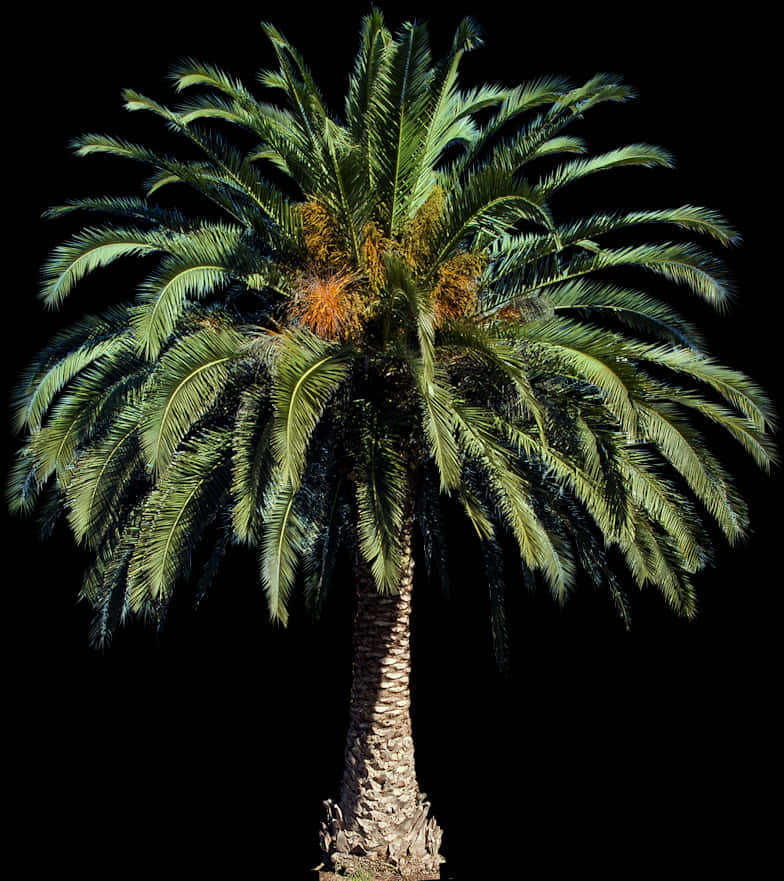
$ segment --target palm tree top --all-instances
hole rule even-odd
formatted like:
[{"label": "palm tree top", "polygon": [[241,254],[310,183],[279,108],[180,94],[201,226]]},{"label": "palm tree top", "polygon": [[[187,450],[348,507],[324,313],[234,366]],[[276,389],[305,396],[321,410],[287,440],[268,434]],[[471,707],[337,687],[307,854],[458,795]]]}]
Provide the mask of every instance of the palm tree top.
[{"label": "palm tree top", "polygon": [[[741,239],[718,211],[686,203],[669,208],[607,210],[578,202],[581,181],[630,167],[669,168],[673,157],[662,147],[636,142],[593,155],[573,126],[599,104],[632,100],[635,91],[614,74],[597,74],[582,84],[551,75],[515,87],[461,85],[460,60],[483,42],[475,20],[463,19],[444,58],[432,57],[426,24],[408,21],[392,33],[376,7],[365,16],[341,116],[329,109],[303,57],[272,23],[262,24],[277,65],[256,78],[273,97],[262,101],[238,79],[211,64],[185,58],[170,73],[178,103],[170,107],[128,88],[123,94],[127,110],[152,113],[185,148],[186,159],[114,135],[86,134],[73,141],[78,156],[104,154],[138,162],[150,172],[143,194],[75,199],[47,211],[47,217],[101,215],[54,249],[43,268],[42,301],[57,309],[85,277],[123,258],[143,258],[144,271],[131,302],[85,319],[56,337],[24,375],[15,398],[15,424],[24,437],[8,489],[11,507],[25,512],[40,504],[46,523],[62,507],[76,538],[95,553],[81,592],[96,608],[95,638],[100,643],[131,613],[160,619],[200,540],[215,545],[198,594],[231,543],[253,545],[272,616],[285,623],[290,593],[301,575],[310,605],[320,608],[341,546],[365,561],[382,593],[396,591],[401,573],[401,529],[413,518],[432,569],[444,572],[445,512],[459,507],[473,525],[486,566],[498,655],[504,646],[502,547],[510,540],[523,562],[523,580],[540,576],[562,602],[580,572],[611,592],[623,617],[630,613],[620,569],[638,586],[655,585],[674,609],[689,616],[697,609],[692,576],[710,562],[715,527],[733,542],[747,529],[748,512],[727,468],[710,449],[710,433],[723,428],[763,470],[776,460],[773,409],[765,392],[744,374],[715,361],[699,328],[672,303],[686,291],[721,312],[734,297],[733,280],[715,251]],[[195,191],[205,207],[201,214],[178,205],[183,188]],[[578,210],[561,209],[565,189]]]}]

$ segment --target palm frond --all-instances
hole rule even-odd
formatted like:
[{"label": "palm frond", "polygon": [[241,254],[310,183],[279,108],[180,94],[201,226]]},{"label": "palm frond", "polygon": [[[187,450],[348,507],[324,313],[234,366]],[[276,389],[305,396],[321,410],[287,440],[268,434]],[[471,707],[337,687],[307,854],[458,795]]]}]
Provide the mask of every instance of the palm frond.
[{"label": "palm frond", "polygon": [[120,501],[132,480],[145,472],[139,442],[141,410],[137,396],[130,396],[104,435],[84,451],[75,464],[74,475],[69,482],[66,492],[69,524],[77,541],[86,540],[91,547],[96,548],[104,541],[107,531],[113,527],[121,510]]},{"label": "palm frond", "polygon": [[168,469],[178,445],[193,425],[208,412],[219,396],[232,372],[232,364],[242,356],[244,349],[244,338],[230,327],[208,327],[179,338],[160,359],[150,381],[150,386],[143,403],[141,440],[147,468],[156,475],[163,475]]},{"label": "palm frond", "polygon": [[667,460],[685,480],[694,494],[703,504],[730,541],[735,541],[742,536],[746,525],[743,513],[734,506],[732,496],[728,488],[729,474],[714,461],[707,461],[702,455],[703,440],[694,428],[664,403],[653,406],[639,405],[643,431]]},{"label": "palm frond", "polygon": [[142,353],[150,360],[155,359],[172,334],[189,298],[203,299],[219,292],[234,279],[263,268],[263,263],[250,259],[244,240],[244,230],[235,226],[219,224],[201,227],[179,237],[171,245],[171,254],[163,259],[153,273],[140,285],[137,302],[142,306],[134,317],[133,324]]},{"label": "palm frond", "polygon": [[70,294],[76,284],[86,275],[123,257],[149,254],[167,250],[166,238],[155,231],[107,226],[99,228],[87,228],[53,250],[42,270],[43,285],[39,296],[49,308],[56,308]]},{"label": "palm frond", "polygon": [[144,506],[139,536],[128,565],[130,610],[141,612],[167,602],[178,580],[188,575],[193,550],[203,533],[227,501],[230,484],[230,464],[231,431],[226,428],[213,428],[196,433],[181,447],[164,478],[150,494]]},{"label": "palm frond", "polygon": [[102,360],[111,360],[131,355],[128,321],[134,313],[126,307],[118,307],[98,316],[88,316],[54,340],[52,345],[35,360],[13,392],[12,401],[15,427],[17,431],[27,428],[34,432],[39,430],[51,406],[61,392],[81,373]]},{"label": "palm frond", "polygon": [[271,395],[274,408],[274,417],[272,431],[272,446],[276,459],[294,488],[298,487],[303,470],[308,443],[329,398],[346,378],[348,367],[347,353],[335,344],[325,341],[304,328],[290,330],[279,339],[279,350]]},{"label": "palm frond", "polygon": [[429,98],[432,75],[432,61],[427,30],[424,25],[406,23],[393,41],[387,44],[388,64],[379,67],[375,80],[377,87],[372,105],[367,108],[369,135],[375,147],[372,157],[374,164],[373,176],[383,214],[382,222],[385,233],[391,237],[400,232],[408,214],[407,209],[415,182],[418,158],[426,131],[425,112]]},{"label": "palm frond", "polygon": [[687,347],[699,352],[704,351],[707,346],[705,338],[695,323],[686,319],[669,304],[655,298],[643,291],[590,279],[577,279],[551,288],[548,293],[549,304],[556,315],[576,316],[601,319],[606,315],[616,319],[631,330],[680,347]]},{"label": "palm frond", "polygon": [[295,583],[303,553],[313,540],[312,530],[306,510],[298,504],[298,489],[292,485],[283,469],[277,469],[269,481],[264,499],[263,520],[259,560],[262,584],[266,594],[270,617],[285,626],[288,621],[288,598]]},{"label": "palm frond", "polygon": [[514,465],[506,448],[500,443],[489,417],[482,409],[457,401],[453,404],[459,441],[466,454],[474,460],[484,473],[495,504],[504,522],[511,530],[518,544],[522,559],[531,569],[543,571],[554,596],[562,603],[574,581],[574,573],[571,561],[559,552],[537,515],[531,503],[530,492],[522,475]]},{"label": "palm frond", "polygon": [[266,384],[252,384],[242,395],[233,431],[232,522],[234,534],[239,541],[254,545],[259,538],[262,521],[263,492],[273,467],[272,444],[272,409],[269,399],[269,390]]},{"label": "palm frond", "polygon": [[361,458],[361,472],[356,482],[357,520],[357,533],[362,556],[370,567],[378,590],[384,593],[394,593],[399,589],[402,560],[400,539],[403,522],[407,483],[406,463],[401,452],[401,440],[386,432],[371,429],[365,433]]},{"label": "palm frond", "polygon": [[547,198],[562,188],[589,175],[621,167],[630,166],[650,167],[654,166],[671,167],[673,162],[671,154],[659,147],[646,144],[632,144],[588,158],[573,160],[559,166],[536,185],[536,192]]}]

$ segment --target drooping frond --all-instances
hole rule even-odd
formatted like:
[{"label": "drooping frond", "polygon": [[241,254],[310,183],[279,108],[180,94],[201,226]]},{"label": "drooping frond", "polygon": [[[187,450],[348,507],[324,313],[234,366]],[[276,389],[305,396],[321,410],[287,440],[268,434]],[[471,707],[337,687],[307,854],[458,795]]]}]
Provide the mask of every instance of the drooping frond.
[{"label": "drooping frond", "polygon": [[523,337],[536,355],[539,364],[567,379],[583,380],[591,384],[600,394],[605,405],[632,439],[638,435],[638,415],[628,387],[632,379],[632,371],[627,363],[619,359],[616,350],[610,345],[606,344],[601,332],[577,323],[570,324],[562,319],[552,319],[551,321],[533,324],[523,328]]},{"label": "drooping frond", "polygon": [[55,248],[42,269],[43,284],[40,296],[46,305],[53,308],[59,306],[80,279],[100,267],[105,266],[122,257],[148,254],[167,250],[166,237],[154,231],[106,226],[101,228],[87,228],[65,243]]},{"label": "drooping frond", "polygon": [[69,509],[68,520],[76,539],[96,548],[103,542],[107,531],[113,527],[121,512],[120,502],[130,483],[144,473],[144,465],[139,442],[139,431],[141,420],[141,409],[138,395],[132,395],[121,409],[105,434],[77,459],[74,476],[68,484],[66,496]]},{"label": "drooping frond", "polygon": [[303,471],[308,443],[328,400],[348,375],[346,353],[339,347],[322,339],[306,329],[292,329],[279,339],[279,348],[271,396],[274,408],[274,418],[272,432],[272,444],[276,459],[294,488],[298,486]]},{"label": "drooping frond", "polygon": [[304,532],[304,527],[295,506],[296,492],[286,474],[279,470],[275,478],[271,479],[265,500],[260,559],[261,580],[266,594],[270,616],[285,625],[288,619],[287,600],[295,581]]},{"label": "drooping frond", "polygon": [[703,443],[696,430],[665,403],[654,406],[640,406],[643,432],[687,483],[697,499],[704,504],[709,513],[731,541],[738,539],[743,533],[745,524],[739,512],[734,508],[728,486],[729,476],[715,461],[707,460],[702,456]]},{"label": "drooping frond", "polygon": [[208,225],[179,236],[171,247],[171,254],[164,258],[153,273],[148,276],[139,288],[138,302],[145,307],[138,311],[133,322],[140,349],[148,359],[155,359],[173,332],[188,300],[199,300],[218,294],[233,280],[238,281],[264,269],[264,260],[250,256],[250,249],[244,241],[245,231],[237,226],[219,225]]},{"label": "drooping frond", "polygon": [[54,400],[71,381],[83,371],[100,360],[128,353],[130,337],[128,322],[134,311],[125,307],[115,307],[98,316],[89,316],[55,338],[50,346],[39,355],[23,376],[13,393],[12,400],[15,427],[19,432],[25,427],[37,432]]},{"label": "drooping frond", "polygon": [[333,520],[336,514],[336,486],[334,482],[334,451],[321,444],[297,488],[293,487],[284,469],[274,468],[267,483],[263,504],[260,551],[260,571],[271,617],[285,625],[288,620],[288,599],[300,573],[309,587],[310,601],[320,605],[319,594],[329,576],[330,560],[336,549],[334,543],[338,538]]},{"label": "drooping frond", "polygon": [[232,512],[232,524],[235,536],[243,543],[255,544],[259,537],[262,519],[263,494],[273,466],[271,443],[272,433],[272,409],[266,384],[256,384],[250,386],[241,396],[233,433]]},{"label": "drooping frond", "polygon": [[166,475],[166,480],[151,492],[144,506],[138,540],[129,563],[128,576],[130,586],[129,607],[135,611],[153,610],[159,604],[166,603],[177,581],[188,574],[193,549],[226,500],[230,484],[230,464],[231,432],[226,428],[213,428],[198,432],[181,446]]},{"label": "drooping frond", "polygon": [[382,426],[371,425],[363,434],[359,464],[360,474],[356,482],[357,529],[360,551],[370,567],[378,590],[385,593],[395,593],[399,588],[401,557],[400,540],[407,488],[406,463],[401,451],[401,439],[381,430]]},{"label": "drooping frond", "polygon": [[530,491],[522,474],[497,436],[487,413],[480,408],[455,401],[453,405],[459,441],[467,456],[471,457],[484,474],[494,502],[503,520],[516,539],[522,559],[531,569],[543,571],[554,596],[562,602],[573,583],[574,575],[570,562],[560,553],[538,517],[531,503]]},{"label": "drooping frond", "polygon": [[115,631],[127,618],[130,612],[129,599],[128,566],[139,536],[139,511],[142,505],[137,505],[122,528],[114,530],[105,540],[87,570],[82,585],[80,596],[90,602],[93,608],[93,616],[90,632],[90,642],[93,647],[103,649],[109,646]]},{"label": "drooping frond", "polygon": [[149,390],[145,396],[143,407],[141,440],[146,466],[157,475],[164,474],[169,467],[178,445],[193,425],[216,403],[231,373],[232,364],[243,355],[245,339],[232,328],[208,326],[182,337],[164,353],[151,377]]}]

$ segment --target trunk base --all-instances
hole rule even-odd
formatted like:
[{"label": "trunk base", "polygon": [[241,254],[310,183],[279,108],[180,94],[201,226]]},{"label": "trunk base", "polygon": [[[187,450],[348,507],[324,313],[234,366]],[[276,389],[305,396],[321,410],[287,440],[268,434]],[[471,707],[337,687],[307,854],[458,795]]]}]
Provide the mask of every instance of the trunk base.
[{"label": "trunk base", "polygon": [[402,873],[393,867],[389,867],[385,869],[369,868],[364,868],[364,874],[359,873],[363,871],[363,867],[358,866],[353,874],[337,874],[333,872],[318,870],[318,881],[347,881],[355,877],[364,881],[402,881],[440,881],[440,873],[428,872]]},{"label": "trunk base", "polygon": [[438,881],[443,860],[439,853],[442,832],[433,818],[428,818],[429,804],[420,793],[417,799],[417,809],[412,816],[402,817],[398,814],[389,826],[376,818],[377,823],[371,824],[369,818],[360,817],[355,829],[346,824],[341,807],[330,800],[324,802],[328,820],[322,823],[320,836],[322,852],[327,864],[332,863],[335,870],[349,876],[356,875],[359,881]]}]

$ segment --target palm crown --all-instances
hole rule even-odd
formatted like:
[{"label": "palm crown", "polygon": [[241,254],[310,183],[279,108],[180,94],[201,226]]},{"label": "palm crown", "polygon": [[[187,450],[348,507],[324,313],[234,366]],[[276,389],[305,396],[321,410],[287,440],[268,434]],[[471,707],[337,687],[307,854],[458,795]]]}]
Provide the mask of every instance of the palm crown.
[{"label": "palm crown", "polygon": [[[698,329],[667,302],[639,287],[626,270],[648,270],[721,309],[731,296],[730,279],[712,250],[682,239],[624,244],[624,234],[640,227],[677,228],[729,246],[738,236],[715,211],[693,206],[602,213],[559,219],[552,207],[555,194],[588,176],[624,166],[669,166],[671,157],[659,147],[636,143],[594,156],[567,127],[599,103],[627,101],[633,92],[616,76],[598,75],[580,86],[552,76],[514,88],[458,85],[459,58],[482,41],[472,21],[463,21],[445,58],[433,61],[424,25],[406,24],[393,35],[375,10],[365,18],[342,121],[330,114],[299,52],[271,25],[264,25],[279,66],[258,74],[261,84],[285,96],[285,106],[258,101],[242,83],[210,65],[186,60],[172,72],[176,89],[196,96],[172,109],[128,90],[126,108],[154,113],[199,156],[182,160],[123,139],[90,133],[75,141],[78,155],[105,154],[136,160],[152,169],[145,196],[86,197],[49,210],[52,218],[86,211],[110,218],[85,228],[54,250],[44,269],[43,301],[56,308],[86,275],[124,257],[154,258],[133,302],[91,316],[54,338],[29,369],[16,393],[16,426],[25,434],[8,492],[13,508],[27,512],[40,503],[45,524],[64,509],[75,538],[95,552],[81,591],[96,609],[93,639],[102,644],[130,612],[160,619],[198,541],[209,540],[214,548],[198,583],[201,594],[229,544],[255,546],[271,615],[285,623],[288,599],[301,570],[311,605],[321,605],[340,545],[351,547],[370,568],[378,591],[394,593],[399,585],[407,524],[416,521],[429,564],[443,561],[442,505],[447,497],[461,506],[476,529],[486,563],[498,652],[504,643],[501,549],[505,535],[514,539],[527,578],[538,572],[561,601],[581,570],[612,593],[622,615],[629,614],[617,568],[624,565],[637,585],[654,584],[676,611],[692,616],[696,604],[690,577],[709,562],[712,522],[732,541],[743,535],[748,513],[725,468],[709,449],[705,428],[721,425],[763,469],[774,459],[770,402],[750,379],[710,358]],[[172,185],[187,185],[204,198],[205,216],[182,213],[164,200]]]}]

